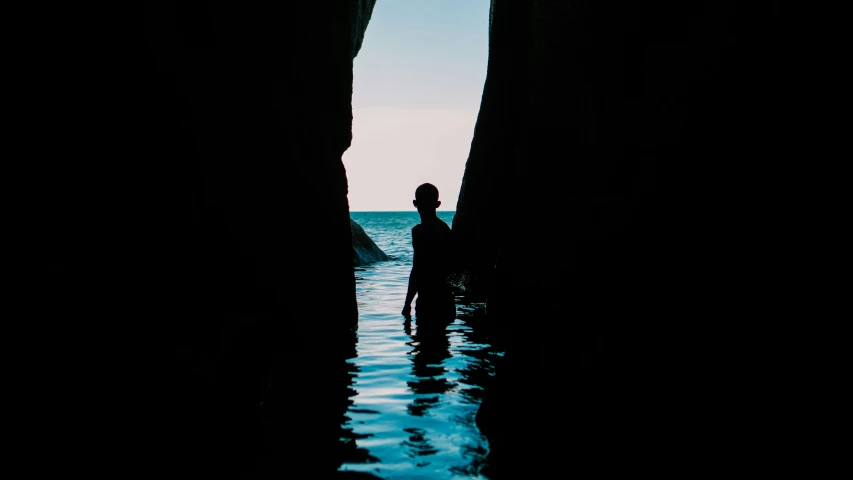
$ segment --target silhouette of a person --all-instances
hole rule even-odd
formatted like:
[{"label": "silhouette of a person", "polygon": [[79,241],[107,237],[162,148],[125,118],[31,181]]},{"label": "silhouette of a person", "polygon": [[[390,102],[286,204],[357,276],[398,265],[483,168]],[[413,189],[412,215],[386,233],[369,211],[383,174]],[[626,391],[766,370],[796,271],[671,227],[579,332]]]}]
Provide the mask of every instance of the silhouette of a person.
[{"label": "silhouette of a person", "polygon": [[411,304],[417,294],[416,311],[419,320],[427,316],[438,316],[445,320],[448,316],[452,319],[455,314],[454,296],[449,281],[452,270],[452,240],[450,227],[436,215],[436,210],[441,204],[438,189],[430,183],[425,183],[416,188],[413,204],[418,210],[421,222],[412,228],[413,264],[409,278],[408,287],[402,314],[407,318],[411,318]]}]

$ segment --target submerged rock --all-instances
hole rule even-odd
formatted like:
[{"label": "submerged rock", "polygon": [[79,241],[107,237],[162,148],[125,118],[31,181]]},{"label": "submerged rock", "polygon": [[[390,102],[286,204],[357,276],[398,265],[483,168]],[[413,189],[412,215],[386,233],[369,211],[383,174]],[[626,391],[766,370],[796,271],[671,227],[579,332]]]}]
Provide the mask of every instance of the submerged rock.
[{"label": "submerged rock", "polygon": [[350,222],[352,237],[352,254],[353,266],[363,265],[375,262],[388,260],[389,258],[369,237],[360,225],[350,218]]}]

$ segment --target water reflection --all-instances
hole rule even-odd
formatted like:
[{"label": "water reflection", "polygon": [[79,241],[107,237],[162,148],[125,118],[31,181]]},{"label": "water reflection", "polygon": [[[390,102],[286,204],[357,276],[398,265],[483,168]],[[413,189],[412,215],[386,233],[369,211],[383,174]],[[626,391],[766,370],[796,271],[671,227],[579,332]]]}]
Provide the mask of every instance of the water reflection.
[{"label": "water reflection", "polygon": [[[348,408],[341,426],[346,449],[341,471],[373,474],[381,478],[485,478],[481,473],[489,449],[487,441],[476,426],[475,419],[484,389],[490,381],[494,363],[501,353],[491,345],[481,305],[466,303],[463,297],[451,298],[449,308],[432,309],[423,305],[416,305],[414,318],[404,319],[399,313],[399,304],[404,295],[410,264],[402,261],[390,261],[357,269],[357,289],[359,306],[358,355],[349,360],[352,382]],[[440,316],[428,316],[429,311],[445,313]]]},{"label": "water reflection", "polygon": [[460,307],[457,314],[458,318],[467,328],[459,330],[464,339],[458,351],[470,359],[459,371],[461,376],[459,392],[466,401],[472,404],[479,405],[483,397],[483,392],[492,381],[496,365],[502,354],[500,349],[496,348],[487,330],[485,311],[485,305],[478,303]]},{"label": "water reflection", "polygon": [[[369,438],[371,434],[359,434],[353,431],[351,424],[353,419],[346,413],[379,413],[370,411],[360,410],[353,408],[354,403],[353,398],[359,393],[351,387],[360,370],[359,366],[349,361],[357,357],[357,335],[353,335],[353,348],[344,359],[346,375],[346,402],[347,406],[341,414],[339,444],[340,453],[337,458],[336,469],[345,461],[360,463],[374,463],[380,460],[369,453],[367,449],[358,447],[357,440]],[[357,333],[357,328],[352,331]]]},{"label": "water reflection", "polygon": [[404,324],[404,329],[411,339],[407,344],[413,348],[409,353],[412,363],[412,375],[414,379],[407,382],[408,386],[416,396],[407,408],[410,415],[417,416],[424,416],[432,406],[438,403],[441,395],[452,390],[457,385],[445,377],[447,370],[443,364],[445,360],[451,357],[449,341],[446,330],[453,318],[425,318],[416,319],[416,331],[412,334],[411,319],[405,319]]},{"label": "water reflection", "polygon": [[[265,476],[289,475],[306,468],[319,474],[335,472],[344,461],[373,462],[379,461],[365,449],[357,447],[357,440],[369,437],[355,432],[348,426],[356,392],[352,385],[360,370],[351,360],[356,357],[357,327],[326,335],[326,352],[321,356],[314,356],[310,363],[304,362],[305,352],[297,349],[276,352],[270,368],[269,384],[262,397],[259,420],[263,438],[257,458],[256,472]],[[315,459],[308,466],[304,462],[308,457]],[[322,456],[316,457],[317,452],[322,452]]]},{"label": "water reflection", "polygon": [[[458,392],[460,396],[460,403],[472,406],[453,417],[455,423],[468,426],[471,430],[479,432],[475,422],[475,417],[485,390],[492,382],[496,362],[502,357],[502,352],[490,343],[485,321],[485,305],[481,303],[465,304],[462,297],[456,314],[457,318],[455,332],[461,336],[461,341],[456,350],[468,360],[457,372],[460,376]],[[461,446],[461,455],[467,462],[463,464],[450,467],[450,472],[456,476],[462,477],[477,478],[485,466],[489,449],[484,437],[481,441],[472,441]]]}]

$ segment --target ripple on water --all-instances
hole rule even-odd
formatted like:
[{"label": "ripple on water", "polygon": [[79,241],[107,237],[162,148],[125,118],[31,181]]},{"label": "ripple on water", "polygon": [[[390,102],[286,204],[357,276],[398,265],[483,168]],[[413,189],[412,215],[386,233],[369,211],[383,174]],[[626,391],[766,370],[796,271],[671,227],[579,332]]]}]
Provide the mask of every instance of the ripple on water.
[{"label": "ripple on water", "polygon": [[[392,260],[356,268],[356,289],[359,314],[357,337],[357,356],[349,360],[355,372],[350,388],[354,391],[343,428],[350,431],[358,450],[365,450],[370,454],[346,459],[340,470],[370,472],[382,478],[475,479],[488,451],[488,445],[473,421],[479,405],[479,394],[492,366],[491,359],[500,354],[464,321],[475,308],[459,305],[458,318],[446,329],[446,335],[440,338],[419,338],[416,321],[405,324],[400,314],[411,267],[411,229],[418,221],[417,212],[353,212],[352,217]],[[450,224],[453,212],[439,212],[441,218]]]}]

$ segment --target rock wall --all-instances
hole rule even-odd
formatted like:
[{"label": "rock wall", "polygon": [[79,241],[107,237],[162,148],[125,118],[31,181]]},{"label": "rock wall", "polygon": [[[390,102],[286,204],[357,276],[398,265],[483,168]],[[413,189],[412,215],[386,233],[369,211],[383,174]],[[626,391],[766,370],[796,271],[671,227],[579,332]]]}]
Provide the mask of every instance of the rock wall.
[{"label": "rock wall", "polygon": [[[155,314],[147,327],[159,331],[170,347],[151,363],[162,373],[155,390],[163,395],[154,399],[170,432],[164,448],[177,465],[209,467],[219,472],[309,470],[315,473],[335,470],[340,421],[334,414],[346,409],[346,376],[340,352],[352,350],[351,331],[357,320],[346,173],[341,158],[351,141],[352,67],[373,8],[375,0],[353,0],[342,2],[289,2],[259,6],[204,2],[146,5],[146,49],[138,59],[138,82],[122,119],[130,118],[133,160],[142,171],[151,172],[151,201],[140,206],[136,228],[144,238],[132,239],[133,257],[122,267],[135,272]],[[299,460],[318,451],[326,463],[305,465]],[[288,412],[316,421],[294,424]]]},{"label": "rock wall", "polygon": [[[784,41],[779,6],[747,6],[730,3],[546,1],[492,0],[487,80],[452,227],[473,280],[468,289],[487,299],[487,313],[493,336],[508,349],[478,415],[478,423],[491,440],[490,475],[511,479],[514,467],[526,475],[537,469],[634,471],[638,468],[676,469],[710,460],[704,456],[715,449],[709,437],[732,425],[730,414],[738,410],[725,400],[746,377],[735,373],[734,346],[743,326],[715,329],[741,306],[761,303],[745,292],[769,262],[760,253],[762,220],[753,194],[763,190],[769,160],[783,156],[793,119],[780,100],[789,86],[783,69]],[[734,355],[721,360],[718,347]],[[729,374],[730,385],[719,384]]]}]

